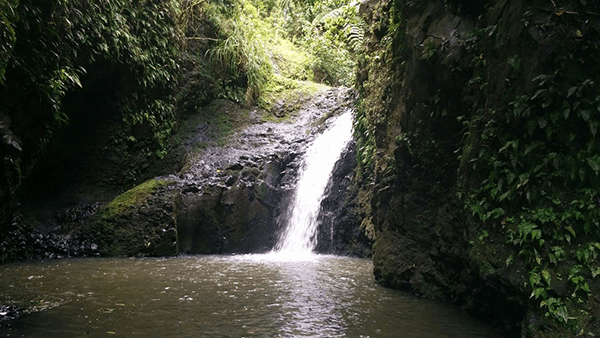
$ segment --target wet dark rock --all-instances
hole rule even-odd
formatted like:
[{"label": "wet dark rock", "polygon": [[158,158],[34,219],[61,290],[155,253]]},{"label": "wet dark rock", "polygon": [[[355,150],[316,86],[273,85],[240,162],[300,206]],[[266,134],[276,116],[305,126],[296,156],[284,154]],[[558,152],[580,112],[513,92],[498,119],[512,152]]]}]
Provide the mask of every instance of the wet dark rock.
[{"label": "wet dark rock", "polygon": [[[574,304],[571,285],[561,277],[569,274],[567,266],[579,264],[575,258],[567,258],[557,265],[541,263],[553,280],[544,292],[568,303],[569,315],[577,312],[577,319],[569,319],[567,326],[553,319],[547,305],[530,296],[532,263],[520,252],[523,246],[513,245],[508,239],[511,230],[496,221],[483,221],[465,208],[465,201],[457,192],[469,196],[490,177],[476,159],[480,150],[498,142],[509,129],[524,121],[506,123],[516,98],[532,96],[537,89],[534,79],[537,75],[559,73],[564,68],[570,76],[553,78],[553,87],[568,87],[585,72],[576,63],[560,64],[556,60],[571,59],[573,55],[585,55],[578,46],[598,45],[598,30],[589,28],[598,17],[584,17],[580,11],[570,24],[578,29],[580,41],[565,34],[565,26],[548,24],[553,16],[552,6],[541,2],[490,1],[472,2],[459,0],[418,2],[414,1],[367,0],[361,3],[360,12],[369,27],[365,35],[367,53],[374,56],[358,72],[365,116],[374,133],[373,145],[376,149],[369,161],[372,181],[360,188],[361,206],[370,220],[364,224],[374,231],[373,259],[375,279],[383,285],[410,291],[421,296],[449,301],[478,316],[498,325],[512,337],[563,337],[579,335],[599,336],[597,296]],[[591,295],[597,295],[600,285],[588,277]],[[552,112],[543,106],[528,107],[543,114]],[[490,138],[484,131],[491,125],[498,126]],[[518,67],[510,66],[511,55],[520,61]],[[565,330],[568,326],[581,328],[568,335]],[[572,191],[566,187],[558,193],[567,197]],[[398,28],[383,24],[397,19]],[[597,67],[598,61],[592,57],[587,65]],[[475,86],[473,81],[482,74],[484,79]],[[478,195],[482,204],[489,203],[483,195]],[[459,123],[463,118],[470,119],[470,124]],[[542,207],[531,202],[526,208]],[[480,238],[482,229],[486,229],[484,241]],[[474,65],[481,61],[485,66]]]},{"label": "wet dark rock", "polygon": [[63,210],[56,215],[56,223],[61,225],[63,228],[67,227],[75,227],[79,224],[83,223],[91,217],[97,212],[101,205],[101,203],[97,202],[92,203],[86,202],[82,202],[75,206],[69,207]]},{"label": "wet dark rock", "polygon": [[231,186],[236,182],[237,178],[236,176],[232,175],[228,177],[225,183],[227,186]]},{"label": "wet dark rock", "polygon": [[237,164],[234,164],[228,167],[227,170],[241,170],[243,167],[243,165],[239,163],[235,163]]},{"label": "wet dark rock", "polygon": [[[78,256],[166,256],[182,254],[256,253],[270,251],[275,245],[286,217],[304,153],[310,141],[331,122],[330,117],[353,107],[356,93],[348,89],[334,88],[317,93],[314,98],[296,106],[289,119],[281,123],[255,121],[229,138],[225,145],[210,144],[197,153],[197,145],[207,139],[207,129],[199,124],[196,129],[197,134],[182,139],[182,147],[189,150],[191,155],[178,155],[189,159],[177,174],[156,177],[125,192],[110,202],[75,201],[59,207],[41,203],[31,203],[27,211],[15,218],[14,231],[0,241],[0,261],[13,260],[17,257],[36,258],[54,258]],[[343,254],[364,255],[368,251],[358,237],[358,223],[351,195],[346,196],[349,173],[353,167],[354,147],[345,152],[342,164],[336,171],[333,178],[343,181],[329,188],[335,195],[327,201],[332,206],[326,209],[328,229],[335,227],[333,241],[321,241],[320,251]],[[233,114],[236,104],[220,104]],[[27,248],[17,252],[8,252],[15,247]],[[257,110],[253,113],[260,118],[261,112]],[[342,206],[333,202],[346,202]]]},{"label": "wet dark rock", "polygon": [[[406,19],[402,29],[407,48],[402,53],[402,64],[371,64],[366,71],[365,82],[370,86],[365,95],[371,116],[386,115],[382,122],[370,121],[375,127],[375,144],[378,154],[372,158],[374,164],[373,185],[361,187],[371,192],[368,207],[376,237],[373,247],[374,273],[377,281],[386,286],[410,291],[420,296],[455,302],[467,310],[501,326],[509,333],[518,332],[520,319],[524,314],[527,298],[519,288],[523,283],[498,274],[479,273],[480,263],[477,257],[470,257],[466,221],[462,206],[456,199],[457,172],[459,165],[455,151],[461,147],[460,136],[464,126],[457,123],[457,116],[467,113],[468,104],[461,102],[466,74],[460,73],[476,55],[469,55],[466,42],[475,17],[464,16],[440,1],[407,5],[402,14]],[[373,0],[361,4],[361,12],[374,28],[370,35],[370,47],[376,55],[384,45],[378,43],[386,33],[376,23],[390,12],[376,9],[389,7],[390,1]],[[402,136],[410,136],[410,143],[401,141]],[[444,113],[434,116],[437,107]]]},{"label": "wet dark rock", "polygon": [[305,129],[326,114],[332,114],[332,109],[341,110],[335,106],[341,103],[346,108],[351,107],[355,98],[353,92],[345,89],[331,89],[318,94],[315,99],[306,103],[295,115],[291,116],[289,122],[253,124],[233,137],[225,146],[207,148],[201,160],[187,165],[185,173],[179,176],[185,178],[174,185],[176,191],[178,185],[191,180],[204,186],[202,193],[194,194],[182,194],[176,197],[175,214],[178,230],[179,252],[188,254],[203,253],[244,253],[269,251],[275,245],[282,221],[285,217],[286,203],[293,191],[301,157],[309,141],[313,139],[318,129],[312,128],[313,132],[307,134]]},{"label": "wet dark rock", "polygon": [[362,220],[358,213],[357,189],[352,185],[352,180],[356,166],[356,143],[352,140],[344,150],[340,158],[334,167],[331,178],[326,189],[326,196],[321,203],[321,209],[318,220],[319,224],[316,252],[365,257],[369,257],[371,253],[371,242],[360,228]]},{"label": "wet dark rock", "polygon": [[[70,240],[64,247],[64,255],[80,254],[84,255],[125,256],[163,256],[186,254],[256,253],[269,251],[274,247],[286,216],[287,206],[294,189],[303,154],[311,140],[330,123],[329,117],[352,107],[356,95],[349,89],[330,89],[316,94],[314,100],[308,100],[285,122],[252,123],[243,130],[231,136],[224,146],[207,146],[199,156],[191,156],[177,175],[161,176],[146,182],[124,193],[109,203],[64,210],[55,217],[56,228],[62,228],[63,237]],[[350,237],[346,234],[336,241],[336,249],[327,248],[328,252],[360,255],[358,248],[350,249]],[[342,207],[327,213],[351,213],[352,203]],[[341,224],[357,227],[356,218],[334,216],[337,219],[350,219]],[[353,150],[347,152],[344,163],[354,156]],[[334,176],[347,181],[348,173]],[[224,105],[233,114],[234,105]],[[346,171],[355,164],[344,165]],[[197,132],[204,134],[204,128],[199,128]]]},{"label": "wet dark rock", "polygon": [[181,191],[182,194],[193,194],[198,193],[201,191],[201,187],[194,185],[186,185]]},{"label": "wet dark rock", "polygon": [[66,208],[59,208],[54,215],[46,210],[42,218],[36,218],[32,212],[28,209],[13,215],[12,224],[12,230],[5,235],[0,242],[0,262],[11,261],[24,258],[31,259],[47,259],[71,257],[94,256],[99,254],[88,243],[77,235],[78,229],[91,220],[101,205],[100,203],[81,202]]}]

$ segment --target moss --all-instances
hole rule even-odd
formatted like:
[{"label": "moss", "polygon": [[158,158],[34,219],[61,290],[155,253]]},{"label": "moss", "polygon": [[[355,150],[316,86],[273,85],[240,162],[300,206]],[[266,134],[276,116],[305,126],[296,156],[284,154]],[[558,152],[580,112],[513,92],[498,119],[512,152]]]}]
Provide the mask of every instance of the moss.
[{"label": "moss", "polygon": [[151,179],[131,189],[120,195],[108,204],[102,214],[103,217],[110,217],[118,214],[134,206],[139,206],[156,188],[168,185],[170,181],[155,179]]},{"label": "moss", "polygon": [[[590,313],[598,310],[598,305],[586,303],[597,291],[597,262],[587,258],[597,253],[597,195],[598,179],[596,121],[590,114],[577,112],[596,110],[598,87],[589,76],[598,66],[597,34],[581,23],[592,18],[574,17],[564,21],[563,12],[541,11],[530,4],[503,2],[486,6],[481,16],[473,15],[460,23],[459,46],[447,42],[442,46],[430,37],[453,33],[443,29],[461,12],[440,1],[427,3],[425,7],[406,3],[401,13],[392,6],[389,11],[390,26],[372,29],[374,37],[359,74],[363,101],[357,113],[357,145],[361,170],[373,170],[372,184],[362,186],[373,191],[373,197],[363,203],[363,228],[368,228],[371,215],[377,238],[374,255],[374,268],[383,284],[389,285],[403,274],[411,290],[430,296],[439,288],[446,297],[503,325],[508,332],[541,337],[597,334]],[[585,2],[572,2],[560,6],[585,13]],[[545,47],[524,49],[531,41],[544,39]],[[387,20],[374,20],[376,11],[366,11],[373,27]],[[416,260],[414,271],[402,268],[411,258]],[[394,29],[393,10],[404,17]],[[388,175],[396,177],[395,186],[385,181]],[[542,37],[534,35],[532,26],[544,32]],[[535,320],[521,317],[529,310]],[[421,44],[403,44],[417,39]],[[426,31],[430,36],[424,40],[421,34]],[[400,197],[399,207],[392,203]]]},{"label": "moss", "polygon": [[250,114],[251,108],[239,104],[229,100],[217,99],[193,115],[188,117],[182,124],[177,136],[174,138],[174,142],[181,143],[182,140],[188,139],[192,139],[198,135],[200,126],[206,127],[206,133],[202,139],[194,143],[194,149],[185,151],[196,155],[204,149],[212,145],[225,145],[229,136],[250,124]]},{"label": "moss", "polygon": [[321,90],[329,88],[328,86],[312,82],[295,80],[284,77],[279,75],[275,75],[266,87],[264,92],[258,101],[259,106],[269,111],[273,110],[274,104],[278,102],[285,102],[288,113],[294,113],[298,111],[305,100]]},{"label": "moss", "polygon": [[[100,255],[109,256],[155,255],[154,249],[165,244],[165,229],[172,226],[168,224],[170,216],[166,213],[156,212],[142,215],[140,211],[147,202],[149,197],[159,188],[172,184],[169,180],[151,179],[120,195],[108,204],[97,216],[93,222],[82,229],[81,233],[83,237],[98,245]],[[149,209],[157,210],[158,205],[151,205]],[[176,253],[171,249],[170,254]],[[167,252],[162,248],[162,252]]]},{"label": "moss", "polygon": [[254,167],[245,167],[242,171],[242,177],[247,177],[252,176],[256,177],[259,176],[260,172],[260,171],[258,168]]}]

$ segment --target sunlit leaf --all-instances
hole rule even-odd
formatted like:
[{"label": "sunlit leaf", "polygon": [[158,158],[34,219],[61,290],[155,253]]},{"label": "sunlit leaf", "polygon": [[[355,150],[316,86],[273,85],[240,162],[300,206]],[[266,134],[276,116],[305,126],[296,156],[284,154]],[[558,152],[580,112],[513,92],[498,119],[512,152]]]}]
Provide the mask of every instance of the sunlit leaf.
[{"label": "sunlit leaf", "polygon": [[542,275],[545,281],[549,284],[551,283],[551,276],[549,271],[547,270],[543,270],[542,273]]},{"label": "sunlit leaf", "polygon": [[563,306],[558,307],[555,312],[555,316],[559,319],[565,323],[569,322],[568,321],[568,312],[566,306],[563,305]]}]

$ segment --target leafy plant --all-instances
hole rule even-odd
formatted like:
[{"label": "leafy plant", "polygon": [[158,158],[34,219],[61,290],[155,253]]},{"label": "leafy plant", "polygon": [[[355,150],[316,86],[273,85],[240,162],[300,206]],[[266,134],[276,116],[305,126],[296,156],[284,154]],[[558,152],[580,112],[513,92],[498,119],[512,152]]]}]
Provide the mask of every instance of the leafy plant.
[{"label": "leafy plant", "polygon": [[[473,217],[471,225],[474,231],[505,232],[507,244],[514,247],[518,257],[529,270],[528,286],[531,290],[532,302],[545,310],[547,316],[565,325],[575,324],[579,319],[576,309],[583,307],[590,294],[590,284],[598,275],[597,244],[600,240],[600,214],[599,197],[600,179],[598,127],[600,123],[600,88],[594,78],[587,77],[591,70],[600,70],[600,51],[594,42],[584,40],[568,45],[568,52],[556,58],[547,72],[533,76],[532,87],[519,94],[505,93],[506,101],[477,111],[467,123],[471,125],[462,156],[461,178],[465,188],[465,207]],[[466,92],[488,95],[487,62],[482,55],[472,60],[473,75]],[[512,56],[507,61],[513,72],[521,71],[521,59]],[[495,27],[485,27],[472,41],[493,36]],[[559,285],[562,278],[568,280],[568,292],[563,291]],[[474,181],[478,183],[471,189],[466,188]]]},{"label": "leafy plant", "polygon": [[[171,93],[177,81],[177,65],[175,60],[182,47],[182,39],[175,27],[175,20],[179,4],[174,1],[147,1],[136,3],[120,0],[114,0],[92,3],[85,1],[56,1],[51,5],[43,5],[34,1],[24,0],[16,5],[15,1],[3,2],[2,17],[14,46],[7,59],[6,78],[11,84],[1,89],[6,98],[0,105],[0,111],[14,111],[34,116],[39,122],[31,129],[31,135],[24,135],[26,152],[43,153],[44,149],[54,140],[54,134],[68,124],[69,118],[65,110],[63,99],[70,92],[85,85],[83,79],[97,74],[88,74],[88,70],[102,63],[118,68],[131,80],[121,92],[118,106],[123,122],[120,142],[127,145],[133,136],[145,145],[139,147],[152,149],[151,153],[162,157],[168,147],[168,139],[175,126],[173,98]],[[144,136],[140,136],[138,131],[147,127],[151,130]],[[38,99],[31,101],[22,98],[33,96]]]},{"label": "leafy plant", "polygon": [[[266,34],[267,29],[258,18],[258,13],[255,7],[245,2],[240,2],[240,6],[220,14],[221,18],[220,23],[222,39],[217,46],[210,51],[211,61],[219,63],[231,71],[231,75],[244,74],[247,80],[247,90],[245,96],[246,102],[250,103],[255,102],[273,73],[266,46]],[[227,14],[228,18],[224,19]]]}]

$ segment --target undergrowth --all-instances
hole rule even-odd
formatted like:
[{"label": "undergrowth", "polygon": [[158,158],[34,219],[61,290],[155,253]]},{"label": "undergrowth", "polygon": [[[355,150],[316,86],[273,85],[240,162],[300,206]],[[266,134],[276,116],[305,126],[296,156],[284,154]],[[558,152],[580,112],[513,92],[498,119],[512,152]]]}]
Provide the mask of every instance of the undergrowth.
[{"label": "undergrowth", "polygon": [[[209,52],[213,67],[221,83],[223,97],[253,103],[265,99],[260,96],[265,93],[273,94],[273,88],[281,84],[283,78],[295,81],[312,81],[329,85],[352,85],[356,56],[360,52],[363,30],[357,15],[357,5],[346,1],[317,1],[311,4],[298,1],[277,2],[271,1],[261,1],[256,3],[245,0],[235,0],[233,6],[226,7],[218,2],[207,6],[206,10],[213,23],[218,29],[218,42]],[[245,87],[243,98],[235,87]],[[298,25],[302,25],[301,29],[296,29]]]}]

